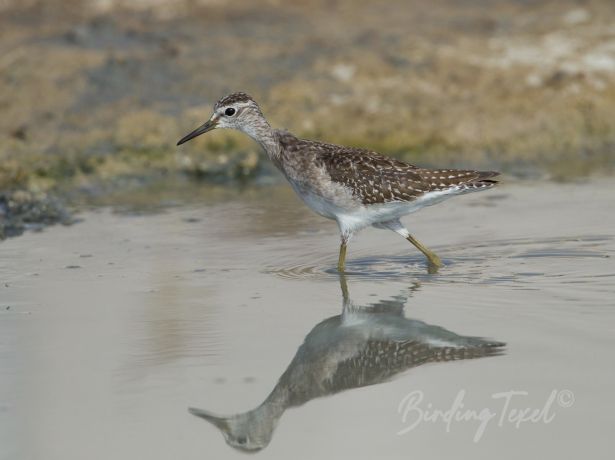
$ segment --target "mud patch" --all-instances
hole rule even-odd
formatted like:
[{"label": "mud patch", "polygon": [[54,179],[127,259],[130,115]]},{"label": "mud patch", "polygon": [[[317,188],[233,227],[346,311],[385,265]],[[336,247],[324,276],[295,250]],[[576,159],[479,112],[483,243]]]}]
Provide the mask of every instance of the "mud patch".
[{"label": "mud patch", "polygon": [[54,198],[42,193],[36,193],[25,191],[15,191],[13,192],[0,192],[0,240],[6,238],[20,235],[27,230],[32,230],[36,231],[50,225],[61,224],[68,225],[75,222],[71,215],[58,199]]}]

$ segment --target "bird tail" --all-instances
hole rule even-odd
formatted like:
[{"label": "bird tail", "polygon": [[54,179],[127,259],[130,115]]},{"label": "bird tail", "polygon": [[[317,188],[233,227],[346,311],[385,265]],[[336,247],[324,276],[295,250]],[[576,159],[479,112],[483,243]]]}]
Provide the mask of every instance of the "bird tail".
[{"label": "bird tail", "polygon": [[428,191],[462,193],[472,192],[493,187],[499,182],[493,178],[501,173],[494,171],[461,170],[455,169],[434,170],[426,169],[420,172],[423,182],[427,185]]},{"label": "bird tail", "polygon": [[431,361],[447,361],[479,358],[483,357],[498,356],[504,354],[506,343],[494,341],[486,340],[479,337],[468,337],[468,343],[459,347],[445,347],[439,348],[433,357]]},{"label": "bird tail", "polygon": [[498,184],[499,181],[491,178],[498,177],[500,173],[495,171],[476,171],[476,176],[472,178],[466,182],[459,184],[462,188],[468,191],[477,191],[483,189],[490,188]]}]

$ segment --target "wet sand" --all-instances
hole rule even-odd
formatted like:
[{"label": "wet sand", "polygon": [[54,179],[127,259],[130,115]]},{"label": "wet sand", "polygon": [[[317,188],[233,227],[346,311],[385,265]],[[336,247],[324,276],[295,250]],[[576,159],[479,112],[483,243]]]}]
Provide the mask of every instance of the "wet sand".
[{"label": "wet sand", "polygon": [[[0,252],[0,458],[91,459],[244,458],[228,446],[216,428],[188,413],[187,407],[198,407],[220,414],[242,413],[259,405],[272,390],[308,334],[318,323],[342,313],[342,294],[335,268],[338,245],[336,225],[309,213],[285,187],[244,191],[229,199],[168,208],[158,213],[116,213],[107,208],[81,214],[82,222],[69,227],[55,227],[2,242]],[[270,444],[257,455],[263,458],[447,458],[578,458],[590,451],[593,458],[609,458],[611,451],[614,370],[612,355],[615,309],[614,181],[606,179],[574,184],[512,183],[490,192],[461,197],[404,219],[413,233],[442,257],[447,267],[431,276],[417,250],[392,232],[366,230],[349,245],[347,283],[354,306],[393,302],[406,304],[403,316],[462,335],[487,337],[507,344],[504,356],[420,365],[395,376],[391,381],[344,391],[287,410],[280,419]],[[465,390],[464,407],[478,411],[487,408],[500,415],[502,403],[491,395],[517,389],[529,393],[512,400],[510,408],[543,409],[552,391],[556,391],[549,423],[489,422],[479,441],[474,443],[478,421],[454,422],[424,422],[402,435],[396,434],[408,426],[397,409],[405,396],[416,390],[424,395],[423,408],[448,410],[461,390]]]}]

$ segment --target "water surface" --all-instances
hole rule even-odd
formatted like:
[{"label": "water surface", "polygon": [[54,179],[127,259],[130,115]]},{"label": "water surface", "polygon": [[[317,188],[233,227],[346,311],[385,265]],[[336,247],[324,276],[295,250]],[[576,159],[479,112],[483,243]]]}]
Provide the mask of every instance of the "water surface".
[{"label": "water surface", "polygon": [[[303,396],[285,405],[268,444],[258,455],[264,458],[438,458],[458,456],[477,458],[576,458],[591,451],[594,458],[609,458],[612,427],[614,366],[612,355],[615,318],[615,229],[613,179],[570,184],[517,183],[488,192],[457,198],[404,219],[412,233],[441,256],[447,267],[430,275],[419,252],[393,232],[366,229],[349,246],[346,289],[335,271],[339,238],[334,224],[309,213],[286,187],[250,190],[150,213],[118,212],[105,208],[82,213],[82,221],[70,227],[56,227],[3,242],[0,247],[0,458],[91,459],[241,458],[241,453],[227,445],[216,427],[188,413],[188,406],[225,416],[244,413],[263,403],[279,381]],[[507,344],[488,357],[450,361],[409,363],[390,372],[370,373],[370,363],[355,363],[334,386],[324,373],[352,346],[375,337],[394,323],[405,339],[437,346],[442,337],[482,337]],[[475,440],[480,421],[423,421],[409,430],[414,411],[402,419],[410,395],[422,395],[421,411],[449,410],[461,393],[465,410],[498,414]],[[543,409],[542,419],[517,424],[510,410]],[[495,396],[513,390],[528,393],[514,397],[501,424],[502,399]],[[340,327],[345,306],[361,314]],[[260,431],[267,416],[260,414],[250,423]],[[323,352],[301,358],[314,342]],[[282,378],[290,368],[296,380]]]}]

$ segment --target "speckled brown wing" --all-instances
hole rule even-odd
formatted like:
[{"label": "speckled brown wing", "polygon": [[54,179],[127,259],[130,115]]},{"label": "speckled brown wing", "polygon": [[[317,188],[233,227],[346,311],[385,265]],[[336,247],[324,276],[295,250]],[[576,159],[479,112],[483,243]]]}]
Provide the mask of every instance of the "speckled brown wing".
[{"label": "speckled brown wing", "polygon": [[451,190],[461,193],[494,186],[498,182],[490,179],[500,173],[489,171],[457,170],[449,169],[435,170],[423,169],[369,150],[342,146],[297,138],[286,131],[279,131],[279,139],[282,146],[283,155],[298,156],[325,168],[332,181],[348,187],[356,198],[366,205],[393,202],[403,202],[412,201],[429,192]]},{"label": "speckled brown wing", "polygon": [[363,204],[371,204],[412,201],[429,192],[450,190],[462,193],[493,186],[498,182],[490,179],[500,174],[493,171],[458,170],[450,169],[431,170],[419,168],[415,166],[371,151],[326,144],[314,143],[313,147],[321,150],[319,157],[333,180],[350,188]]},{"label": "speckled brown wing", "polygon": [[333,181],[341,183],[350,188],[355,196],[360,199],[363,204],[372,204],[396,201],[412,201],[428,190],[421,176],[417,167],[370,151],[340,147],[325,150],[321,156],[323,163]]}]

